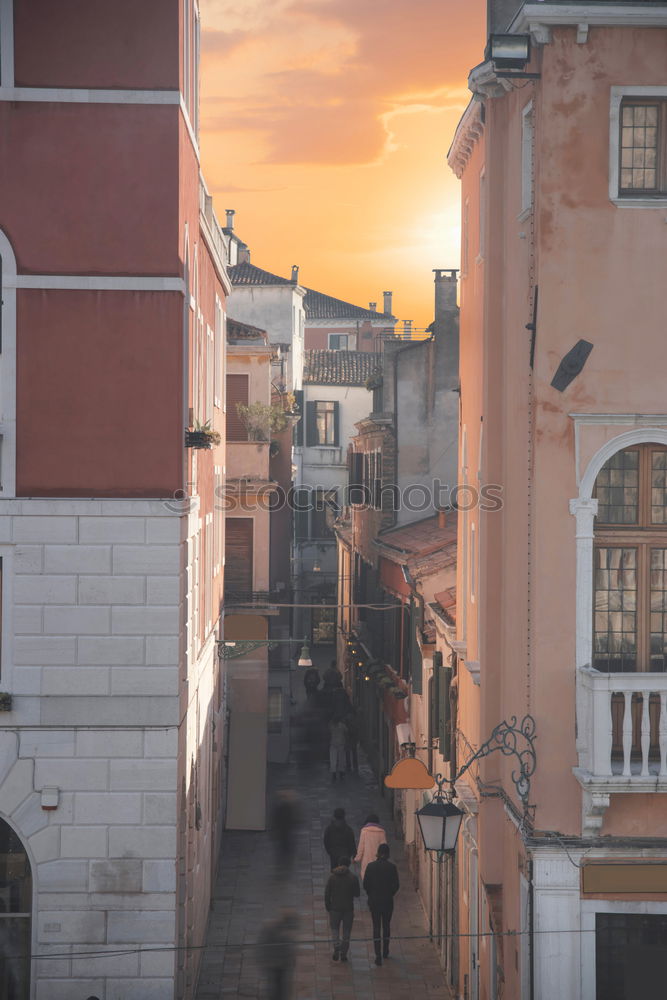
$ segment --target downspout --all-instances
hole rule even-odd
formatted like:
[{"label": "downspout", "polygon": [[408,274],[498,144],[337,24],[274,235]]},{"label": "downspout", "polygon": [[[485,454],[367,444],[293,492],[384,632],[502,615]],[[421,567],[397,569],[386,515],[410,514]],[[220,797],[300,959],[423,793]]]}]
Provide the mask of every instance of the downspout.
[{"label": "downspout", "polygon": [[534,968],[535,964],[534,957],[534,946],[535,942],[534,925],[534,894],[533,871],[533,862],[531,857],[528,863],[528,896],[529,918],[529,992],[530,1000],[535,1000],[535,994],[534,985],[535,981]]}]

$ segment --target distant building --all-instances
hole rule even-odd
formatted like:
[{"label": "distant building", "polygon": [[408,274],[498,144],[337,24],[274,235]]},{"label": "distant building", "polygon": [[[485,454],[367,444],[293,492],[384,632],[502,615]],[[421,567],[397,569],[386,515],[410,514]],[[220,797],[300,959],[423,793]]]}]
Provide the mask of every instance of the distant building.
[{"label": "distant building", "polygon": [[392,314],[392,292],[384,292],[384,312],[378,313],[376,303],[370,303],[367,309],[307,288],[304,302],[305,312],[305,349],[327,350],[350,350],[376,353],[381,350],[381,339],[394,332],[397,321]]}]

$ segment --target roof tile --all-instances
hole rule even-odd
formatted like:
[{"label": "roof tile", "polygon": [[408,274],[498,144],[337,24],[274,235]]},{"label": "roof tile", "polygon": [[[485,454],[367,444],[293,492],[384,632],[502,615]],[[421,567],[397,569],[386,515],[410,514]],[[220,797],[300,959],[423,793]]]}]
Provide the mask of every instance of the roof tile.
[{"label": "roof tile", "polygon": [[313,349],[305,351],[303,379],[304,384],[327,385],[364,385],[369,377],[376,372],[381,365],[381,361],[377,353],[357,351]]}]

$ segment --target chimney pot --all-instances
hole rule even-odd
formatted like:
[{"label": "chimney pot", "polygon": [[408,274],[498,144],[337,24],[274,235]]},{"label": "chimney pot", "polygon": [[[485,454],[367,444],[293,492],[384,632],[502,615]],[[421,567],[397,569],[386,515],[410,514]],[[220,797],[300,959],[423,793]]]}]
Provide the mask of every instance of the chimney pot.
[{"label": "chimney pot", "polygon": [[250,249],[246,246],[238,249],[238,263],[250,263]]},{"label": "chimney pot", "polygon": [[434,269],[435,299],[435,316],[436,322],[444,313],[455,311],[457,307],[458,273],[458,269]]},{"label": "chimney pot", "polygon": [[384,304],[383,313],[386,315],[391,315],[392,311],[392,291],[384,291],[383,294]]},{"label": "chimney pot", "polygon": [[226,209],[226,228],[233,231],[234,226],[234,222],[235,210],[231,209]]},{"label": "chimney pot", "polygon": [[299,265],[292,265],[292,271],[291,280],[294,284],[298,284],[299,274]]},{"label": "chimney pot", "polygon": [[446,511],[441,508],[438,512],[438,529],[445,529],[446,525],[447,518]]},{"label": "chimney pot", "polygon": [[372,312],[377,310],[377,302],[369,302],[369,308]]}]

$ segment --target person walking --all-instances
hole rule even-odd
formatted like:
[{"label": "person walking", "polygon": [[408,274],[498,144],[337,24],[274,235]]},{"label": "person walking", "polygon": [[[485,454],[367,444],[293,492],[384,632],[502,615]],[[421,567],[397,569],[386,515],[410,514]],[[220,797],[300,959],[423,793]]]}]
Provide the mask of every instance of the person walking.
[{"label": "person walking", "polygon": [[258,942],[259,962],[263,969],[267,982],[269,1000],[290,1000],[292,993],[292,982],[296,959],[296,944],[295,933],[298,926],[298,917],[293,910],[285,910],[277,918],[264,924],[260,932]]},{"label": "person walking", "polygon": [[363,881],[363,885],[368,897],[368,902],[372,917],[375,958],[376,966],[382,966],[382,959],[389,957],[390,924],[393,911],[393,899],[400,887],[397,867],[389,860],[390,852],[389,844],[381,843],[377,851],[377,860],[368,863]]},{"label": "person walking", "polygon": [[360,886],[359,879],[350,870],[350,857],[342,856],[330,875],[325,888],[325,907],[328,912],[333,944],[333,961],[339,961],[346,962],[349,948],[351,932],[354,918],[354,899],[360,897]]},{"label": "person walking", "polygon": [[377,814],[371,813],[367,818],[365,824],[361,830],[357,850],[354,861],[360,864],[360,876],[363,881],[368,864],[377,859],[377,848],[388,840],[384,829],[380,826]]},{"label": "person walking", "polygon": [[341,718],[334,718],[329,724],[330,739],[329,748],[329,758],[332,784],[336,781],[337,775],[343,781],[345,768],[345,750],[347,738],[347,728],[344,722]]},{"label": "person walking", "polygon": [[354,857],[356,850],[356,843],[353,830],[347,823],[345,818],[346,814],[342,806],[334,809],[332,820],[324,830],[324,847],[329,857],[331,872],[338,864],[340,858],[345,856]]},{"label": "person walking", "polygon": [[346,752],[346,769],[348,773],[353,771],[358,774],[358,745],[359,739],[358,730],[357,715],[355,710],[352,707],[345,719],[347,729]]},{"label": "person walking", "polygon": [[301,801],[297,793],[292,789],[287,788],[277,790],[272,803],[270,818],[270,830],[275,846],[276,869],[279,875],[289,875],[292,869],[296,853],[298,831],[302,821],[302,812]]}]

